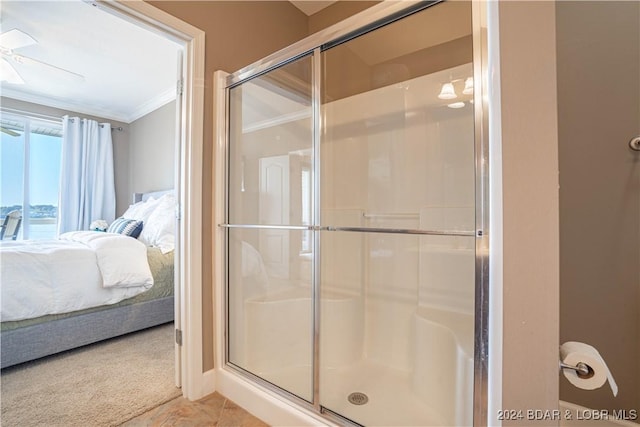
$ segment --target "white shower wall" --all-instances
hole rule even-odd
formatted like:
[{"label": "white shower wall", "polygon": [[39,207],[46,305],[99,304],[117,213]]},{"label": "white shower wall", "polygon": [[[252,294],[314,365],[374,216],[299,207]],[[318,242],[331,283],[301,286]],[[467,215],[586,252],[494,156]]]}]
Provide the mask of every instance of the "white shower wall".
[{"label": "white shower wall", "polygon": [[[323,120],[328,126],[323,135],[321,148],[322,170],[322,225],[409,229],[471,231],[475,228],[475,189],[473,107],[470,103],[459,109],[448,108],[437,96],[442,84],[450,79],[473,75],[468,64],[328,103],[323,106]],[[364,354],[367,359],[407,371],[414,367],[415,314],[419,307],[468,314],[471,330],[473,325],[475,242],[473,237],[424,236],[380,233],[323,233],[322,238],[322,286],[358,294],[364,302]]]}]

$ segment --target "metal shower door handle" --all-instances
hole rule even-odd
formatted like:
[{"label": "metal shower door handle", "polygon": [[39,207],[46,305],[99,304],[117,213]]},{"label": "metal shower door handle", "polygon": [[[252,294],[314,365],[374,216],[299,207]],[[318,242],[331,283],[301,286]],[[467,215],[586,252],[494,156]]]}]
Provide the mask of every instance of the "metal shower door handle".
[{"label": "metal shower door handle", "polygon": [[629,141],[629,146],[632,150],[636,151],[640,151],[640,136],[636,136]]}]

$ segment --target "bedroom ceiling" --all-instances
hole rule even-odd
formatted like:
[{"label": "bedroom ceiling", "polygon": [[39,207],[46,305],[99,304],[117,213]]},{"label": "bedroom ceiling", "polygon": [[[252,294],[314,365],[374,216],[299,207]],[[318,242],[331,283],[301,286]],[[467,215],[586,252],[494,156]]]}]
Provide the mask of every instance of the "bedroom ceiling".
[{"label": "bedroom ceiling", "polygon": [[80,0],[61,1],[2,1],[0,20],[0,32],[4,33],[15,28],[31,36],[37,43],[14,49],[13,53],[37,60],[76,73],[82,77],[45,65],[16,58],[20,63],[3,54],[20,74],[26,84],[14,84],[3,81],[0,86],[2,96],[129,123],[175,99],[177,74],[178,44],[103,11]]},{"label": "bedroom ceiling", "polygon": [[[174,99],[177,75],[178,44],[101,10],[82,0],[60,1],[3,1],[0,13],[0,33],[5,33],[15,28],[31,36],[37,42],[2,54],[25,81],[24,85],[4,81],[0,83],[1,96],[128,123],[134,121]],[[307,15],[311,15],[336,2],[334,1],[291,0],[291,3]],[[53,67],[20,59],[19,55],[49,64]],[[12,53],[18,54],[15,60],[10,57]],[[6,78],[5,67],[1,75]],[[55,68],[71,71],[70,73]]]}]

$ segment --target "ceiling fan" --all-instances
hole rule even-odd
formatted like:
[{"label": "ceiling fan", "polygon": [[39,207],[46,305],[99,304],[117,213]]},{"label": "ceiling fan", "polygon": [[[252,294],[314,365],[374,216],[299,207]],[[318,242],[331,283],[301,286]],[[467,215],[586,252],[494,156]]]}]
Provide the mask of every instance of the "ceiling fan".
[{"label": "ceiling fan", "polygon": [[28,34],[18,29],[12,29],[0,34],[0,52],[2,56],[0,63],[1,80],[14,84],[24,84],[25,82],[11,62],[45,68],[51,71],[59,71],[80,79],[85,79],[82,75],[39,60],[16,53],[14,50],[39,43],[35,39]]}]

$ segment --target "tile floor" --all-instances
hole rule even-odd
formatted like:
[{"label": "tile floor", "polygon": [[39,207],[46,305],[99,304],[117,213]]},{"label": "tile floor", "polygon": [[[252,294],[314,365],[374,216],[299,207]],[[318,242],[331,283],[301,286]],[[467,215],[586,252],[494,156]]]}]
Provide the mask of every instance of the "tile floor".
[{"label": "tile floor", "polygon": [[223,396],[216,392],[200,400],[192,402],[183,397],[179,397],[164,404],[124,423],[121,427],[163,427],[178,426],[192,427],[200,426],[221,427],[268,427],[268,425]]}]

